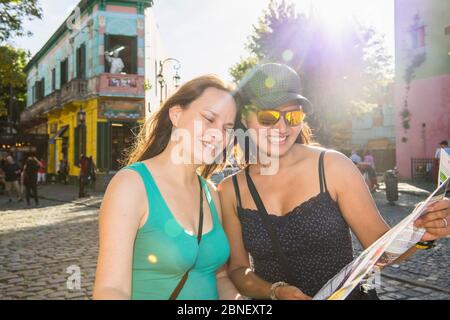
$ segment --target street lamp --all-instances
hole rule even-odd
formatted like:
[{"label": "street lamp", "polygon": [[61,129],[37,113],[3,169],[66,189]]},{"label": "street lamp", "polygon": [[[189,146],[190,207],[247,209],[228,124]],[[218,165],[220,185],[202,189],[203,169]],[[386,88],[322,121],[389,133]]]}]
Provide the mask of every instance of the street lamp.
[{"label": "street lamp", "polygon": [[163,73],[164,64],[169,61],[177,62],[176,63],[173,67],[176,73],[173,78],[175,88],[179,88],[179,82],[181,78],[179,75],[179,72],[178,72],[181,67],[181,65],[180,61],[174,58],[167,58],[159,63],[160,68],[157,76],[157,80],[160,86],[160,103],[162,104],[163,100],[162,96],[163,88],[166,87],[166,98],[167,96],[167,86]]},{"label": "street lamp", "polygon": [[86,118],[86,114],[84,110],[81,108],[83,107],[81,107],[77,114],[78,124],[79,125],[84,125],[85,123]]},{"label": "street lamp", "polygon": [[81,107],[77,114],[78,126],[80,126],[81,130],[81,147],[80,149],[82,154],[85,155],[85,130],[86,114],[82,107]]}]

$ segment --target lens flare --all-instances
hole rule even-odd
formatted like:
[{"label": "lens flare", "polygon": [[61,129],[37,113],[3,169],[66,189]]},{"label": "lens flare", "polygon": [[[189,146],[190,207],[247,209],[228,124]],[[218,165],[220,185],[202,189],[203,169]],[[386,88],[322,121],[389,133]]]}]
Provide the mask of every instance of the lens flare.
[{"label": "lens flare", "polygon": [[294,54],[292,50],[288,49],[286,50],[282,53],[282,57],[285,62],[288,62],[292,60],[294,56]]},{"label": "lens flare", "polygon": [[267,77],[265,81],[265,84],[266,88],[270,89],[271,88],[275,85],[275,80],[271,77]]},{"label": "lens flare", "polygon": [[158,258],[155,256],[157,255],[151,254],[148,257],[148,261],[152,264],[156,264],[158,262]]}]

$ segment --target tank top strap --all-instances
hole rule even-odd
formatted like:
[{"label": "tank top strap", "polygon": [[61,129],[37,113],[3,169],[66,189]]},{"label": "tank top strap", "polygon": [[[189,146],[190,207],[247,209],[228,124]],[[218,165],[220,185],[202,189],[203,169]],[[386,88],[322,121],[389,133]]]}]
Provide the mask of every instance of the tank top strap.
[{"label": "tank top strap", "polygon": [[209,188],[208,184],[204,178],[200,177],[202,188],[206,196],[206,199],[212,215],[215,224],[220,222],[219,217],[218,219],[218,214],[216,206],[214,202],[214,200],[210,191]]},{"label": "tank top strap", "polygon": [[320,192],[323,193],[324,193],[328,192],[327,187],[325,175],[324,162],[324,158],[326,151],[327,150],[325,150],[320,153],[319,162],[319,174],[320,188]]},{"label": "tank top strap", "polygon": [[144,163],[140,162],[136,162],[123,168],[121,169],[130,169],[136,171],[141,177],[145,186],[148,197],[149,199],[151,194],[155,195],[159,193],[159,191],[155,182],[150,172],[147,168]]},{"label": "tank top strap", "polygon": [[121,169],[129,169],[137,172],[140,176],[144,184],[146,191],[149,211],[153,212],[157,212],[161,211],[164,207],[164,203],[162,197],[154,179],[150,172],[146,166],[143,162],[136,162]]},{"label": "tank top strap", "polygon": [[237,180],[237,176],[235,173],[232,177],[232,180],[235,192],[237,203],[237,208],[241,208],[242,207],[241,202],[242,204],[241,198],[239,184]]}]

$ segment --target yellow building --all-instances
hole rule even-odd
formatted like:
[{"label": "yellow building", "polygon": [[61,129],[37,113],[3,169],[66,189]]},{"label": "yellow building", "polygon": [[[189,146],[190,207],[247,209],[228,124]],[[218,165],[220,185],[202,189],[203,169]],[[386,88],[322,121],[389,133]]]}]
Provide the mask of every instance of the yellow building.
[{"label": "yellow building", "polygon": [[[107,176],[120,169],[124,151],[131,146],[133,135],[145,120],[145,92],[144,88],[145,54],[145,28],[146,22],[144,10],[152,5],[151,0],[135,0],[121,1],[95,0],[89,1],[83,0],[78,4],[80,15],[75,28],[65,21],[24,69],[27,74],[28,98],[27,107],[21,115],[21,126],[28,134],[47,133],[49,138],[47,152],[48,172],[50,176],[57,174],[60,161],[66,158],[69,168],[69,174],[73,179],[77,177],[80,169],[78,165],[81,154],[92,156],[99,170],[99,174]],[[117,58],[121,59],[121,64],[114,64]],[[159,59],[153,58],[155,67]]]}]

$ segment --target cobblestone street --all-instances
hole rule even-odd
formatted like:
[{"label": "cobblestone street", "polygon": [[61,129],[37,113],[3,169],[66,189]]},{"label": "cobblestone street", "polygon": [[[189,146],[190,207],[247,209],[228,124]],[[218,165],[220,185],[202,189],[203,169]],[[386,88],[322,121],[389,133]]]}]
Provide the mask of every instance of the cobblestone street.
[{"label": "cobblestone street", "polygon": [[[95,271],[98,247],[97,218],[102,196],[100,193],[94,193],[88,198],[76,199],[77,189],[73,186],[48,185],[40,187],[39,192],[41,196],[39,207],[27,206],[25,202],[8,203],[8,198],[0,195],[0,299],[91,299],[92,289]],[[392,266],[383,271],[381,288],[378,289],[381,299],[450,299],[450,275],[447,270],[450,263],[450,238],[440,240],[438,247],[429,251],[420,252],[411,259],[399,266]],[[414,204],[426,198],[425,194],[410,194],[402,193],[396,206],[389,206],[382,191],[374,194],[377,204],[387,222],[392,225],[398,222],[410,212]],[[79,288],[71,287],[70,277],[78,267],[81,274],[81,284]],[[355,240],[355,251],[359,247]]]}]

